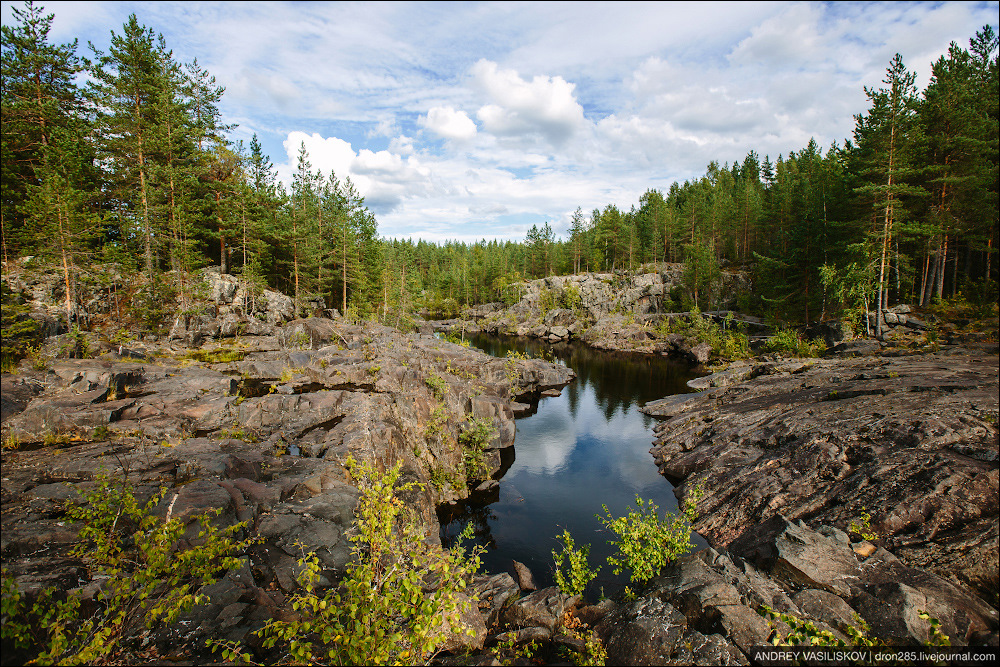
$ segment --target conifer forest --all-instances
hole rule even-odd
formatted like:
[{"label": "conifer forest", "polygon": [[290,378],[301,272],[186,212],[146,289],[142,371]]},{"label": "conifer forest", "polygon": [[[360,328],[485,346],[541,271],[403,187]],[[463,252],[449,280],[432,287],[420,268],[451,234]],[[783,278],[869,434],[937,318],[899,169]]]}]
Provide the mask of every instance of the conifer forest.
[{"label": "conifer forest", "polygon": [[549,223],[532,227],[523,241],[431,242],[380,237],[377,220],[350,179],[313,169],[303,144],[290,188],[283,184],[255,137],[247,145],[227,139],[231,129],[218,110],[225,89],[196,60],[180,63],[165,40],[133,14],[114,34],[108,51],[49,40],[52,15],[29,1],[2,34],[2,251],[5,264],[29,256],[58,267],[65,284],[66,314],[72,321],[81,291],[99,293],[112,274],[129,277],[134,317],[154,327],[192,304],[195,270],[210,265],[293,296],[298,312],[331,307],[359,318],[399,321],[398,314],[421,307],[451,313],[466,305],[516,299],[516,283],[557,273],[634,271],[653,262],[683,262],[704,277],[725,266],[749,272],[752,289],[740,298],[741,309],[792,324],[806,324],[904,302],[922,305],[959,294],[995,302],[997,289],[998,93],[997,36],[990,26],[952,45],[933,65],[929,86],[918,91],[914,75],[898,55],[888,63],[881,84],[865,90],[870,107],[855,117],[853,136],[826,147],[813,141],[782,155],[717,156],[699,179],[649,189],[627,209],[618,204],[574,212],[567,238],[556,237]]}]

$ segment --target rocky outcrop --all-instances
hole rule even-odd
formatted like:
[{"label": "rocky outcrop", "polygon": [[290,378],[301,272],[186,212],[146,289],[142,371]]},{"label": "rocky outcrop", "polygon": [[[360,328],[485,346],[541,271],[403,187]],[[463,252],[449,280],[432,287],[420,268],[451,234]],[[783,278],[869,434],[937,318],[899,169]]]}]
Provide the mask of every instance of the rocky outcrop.
[{"label": "rocky outcrop", "polygon": [[[684,313],[673,313],[682,297],[683,264],[662,264],[660,270],[654,273],[634,274],[628,272],[580,274],[545,278],[522,283],[520,300],[508,308],[499,303],[489,303],[465,309],[460,319],[434,321],[431,326],[440,331],[485,332],[495,334],[523,336],[541,339],[551,343],[579,339],[599,349],[631,351],[689,356],[697,363],[698,353],[691,355],[691,349],[698,341],[685,342],[681,336],[665,342],[651,330],[664,319],[686,317]],[[720,291],[730,301],[738,291],[746,288],[746,279],[742,274],[724,272]],[[748,318],[747,325],[756,326],[760,323]],[[721,320],[729,311],[720,311],[717,315]]]},{"label": "rocky outcrop", "polygon": [[870,635],[895,646],[922,645],[930,639],[930,622],[919,616],[923,612],[938,620],[953,645],[997,645],[998,611],[947,579],[908,566],[886,550],[866,542],[851,542],[847,533],[826,525],[813,530],[803,522],[791,522],[777,515],[760,526],[752,526],[725,549],[710,548],[684,556],[664,570],[634,601],[619,605],[596,626],[607,647],[609,664],[748,664],[752,649],[784,638],[790,630],[785,623],[764,618],[765,607],[810,622],[849,643],[848,626],[858,629],[867,624]]},{"label": "rocky outcrop", "polygon": [[644,412],[666,420],[655,427],[656,440],[651,452],[661,472],[685,492],[698,484],[706,490],[695,527],[716,548],[724,547],[749,528],[779,514],[814,526],[825,524],[847,530],[869,514],[872,529],[885,540],[885,545],[908,566],[924,568],[967,585],[996,605],[998,585],[998,360],[997,355],[957,348],[945,353],[903,357],[869,357],[747,364],[696,381],[700,393],[648,403]]},{"label": "rocky outcrop", "polygon": [[[295,574],[302,547],[316,552],[328,582],[345,568],[351,549],[346,536],[359,495],[343,465],[348,456],[387,467],[400,462],[403,479],[423,484],[405,498],[425,524],[429,541],[438,540],[437,505],[466,497],[470,489],[501,471],[501,450],[513,446],[515,432],[511,401],[536,402],[543,392],[562,387],[572,379],[573,371],[541,360],[500,359],[426,335],[406,335],[379,325],[349,326],[323,317],[290,322],[270,336],[242,338],[240,346],[171,352],[169,345],[146,345],[147,362],[108,353],[101,358],[57,360],[40,372],[23,363],[21,377],[4,376],[2,558],[23,591],[36,591],[52,583],[73,587],[84,576],[79,561],[65,557],[78,529],[63,522],[65,501],[82,497],[102,471],[131,480],[143,502],[163,486],[168,490],[157,511],[181,518],[219,509],[222,524],[249,521],[250,533],[260,538],[241,571],[233,571],[212,588],[213,602],[187,619],[204,634],[237,639],[256,627],[296,589]],[[467,469],[462,432],[475,419],[490,426],[493,436],[480,444],[486,472]]]},{"label": "rocky outcrop", "polygon": [[582,636],[592,631],[603,641],[609,665],[748,665],[753,660],[754,648],[786,643],[793,628],[787,623],[807,622],[849,645],[857,633],[892,646],[920,646],[936,641],[930,620],[934,619],[952,646],[998,645],[998,610],[959,584],[922,569],[910,567],[882,546],[828,525],[811,528],[802,520],[793,522],[777,514],[764,523],[749,527],[725,548],[709,548],[680,557],[633,595],[586,606],[581,599],[560,594],[554,587],[518,595],[518,585],[509,574],[476,577],[471,589],[479,600],[484,625],[490,631],[489,650],[468,655],[464,664],[490,664],[493,658],[506,658],[500,642],[535,643],[535,656],[547,662],[566,660],[557,652],[561,646],[585,654]]}]

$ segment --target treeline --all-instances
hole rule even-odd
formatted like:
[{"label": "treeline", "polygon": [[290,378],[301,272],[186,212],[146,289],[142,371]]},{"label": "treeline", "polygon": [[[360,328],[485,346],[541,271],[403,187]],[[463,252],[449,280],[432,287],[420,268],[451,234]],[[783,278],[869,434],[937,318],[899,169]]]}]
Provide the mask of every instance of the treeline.
[{"label": "treeline", "polygon": [[279,183],[273,166],[254,136],[248,147],[225,138],[232,127],[222,123],[218,106],[224,90],[197,62],[179,64],[163,39],[132,16],[112,37],[107,53],[92,47],[89,59],[77,55],[77,43],[54,45],[47,39],[53,17],[28,1],[23,10],[13,9],[18,25],[2,27],[2,249],[5,262],[23,255],[40,256],[58,265],[62,271],[68,320],[76,318],[81,283],[101,282],[97,274],[112,266],[118,275],[139,277],[138,304],[152,323],[175,305],[182,310],[192,304],[196,287],[192,272],[208,264],[220,265],[223,271],[239,273],[252,283],[274,287],[293,295],[300,311],[317,306],[319,296],[327,307],[370,309],[381,288],[381,247],[375,219],[349,180],[312,171],[303,147],[290,193]]},{"label": "treeline", "polygon": [[436,255],[436,275],[481,277],[481,282],[459,293],[449,287],[449,295],[461,300],[467,295],[498,294],[495,267],[508,266],[525,278],[584,271],[634,270],[648,262],[683,262],[693,269],[707,296],[721,264],[742,267],[753,275],[753,294],[747,295],[750,309],[806,323],[848,310],[867,310],[902,301],[928,305],[935,298],[953,297],[961,291],[996,301],[998,205],[998,79],[997,36],[988,25],[971,38],[969,50],[952,43],[948,53],[932,65],[932,80],[921,94],[914,85],[915,76],[897,55],[890,63],[881,87],[866,90],[871,108],[857,117],[852,139],[823,151],[813,139],[799,151],[762,160],[755,151],[729,165],[712,162],[701,179],[673,184],[666,193],[650,188],[628,212],[611,203],[586,215],[579,209],[573,214],[567,240],[556,239],[549,224],[531,228],[524,242],[513,248],[483,243],[450,246]]},{"label": "treeline", "polygon": [[983,27],[964,48],[955,44],[934,64],[930,85],[920,93],[899,55],[890,63],[881,87],[866,90],[871,108],[857,116],[853,138],[823,151],[815,142],[775,159],[752,152],[731,164],[712,162],[703,177],[662,190],[650,189],[627,211],[612,205],[573,214],[567,238],[557,238],[548,223],[532,227],[523,241],[430,242],[379,239],[376,220],[349,179],[313,170],[303,145],[289,192],[255,138],[247,146],[229,141],[218,107],[224,89],[196,62],[179,64],[163,40],[131,16],[104,53],[90,46],[90,57],[78,56],[76,43],[55,45],[47,40],[52,17],[30,2],[14,13],[18,25],[2,27],[2,242],[5,263],[27,255],[41,256],[61,267],[68,320],[75,317],[80,289],[111,269],[134,279],[136,302],[150,323],[191,306],[195,295],[194,271],[215,264],[255,285],[273,287],[293,296],[300,314],[326,306],[398,323],[402,313],[421,307],[452,311],[465,304],[516,300],[518,281],[580,271],[633,271],[652,262],[684,262],[694,277],[692,301],[711,308],[720,265],[739,266],[753,275],[753,289],[741,303],[755,312],[806,322],[906,301],[924,304],[965,291],[996,298],[998,193],[998,40],[991,26]]}]

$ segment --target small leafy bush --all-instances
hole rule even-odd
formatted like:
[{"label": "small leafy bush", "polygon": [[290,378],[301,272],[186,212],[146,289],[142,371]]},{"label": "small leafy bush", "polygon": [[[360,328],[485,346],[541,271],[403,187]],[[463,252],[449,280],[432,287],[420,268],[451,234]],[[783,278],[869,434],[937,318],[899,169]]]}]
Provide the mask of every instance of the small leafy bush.
[{"label": "small leafy bush", "polygon": [[632,582],[642,585],[657,575],[664,566],[694,548],[690,540],[692,529],[691,524],[697,517],[697,503],[704,493],[700,486],[692,490],[683,504],[683,510],[678,514],[666,513],[662,519],[658,515],[659,506],[636,496],[637,509],[628,508],[628,513],[622,517],[613,517],[606,505],[602,505],[607,517],[596,516],[609,529],[619,538],[608,542],[617,548],[616,554],[607,558],[616,576],[628,568]]},{"label": "small leafy bush", "polygon": [[694,306],[685,318],[665,319],[655,327],[655,332],[662,337],[673,334],[678,334],[693,340],[707,342],[712,348],[712,353],[715,357],[729,360],[744,359],[751,356],[748,337],[740,328],[732,323],[733,317],[731,313],[727,316],[725,327],[721,326],[710,317],[702,315]]},{"label": "small leafy bush", "polygon": [[561,551],[552,551],[555,567],[555,580],[557,585],[562,592],[569,595],[582,595],[590,581],[597,576],[599,570],[590,569],[588,560],[590,545],[586,544],[577,549],[574,541],[569,531],[564,529],[562,535],[556,538],[562,543]]},{"label": "small leafy bush", "polygon": [[[850,641],[845,641],[828,630],[819,629],[812,621],[803,620],[791,614],[776,612],[764,604],[757,612],[766,618],[781,621],[792,630],[784,638],[774,627],[774,623],[769,619],[773,632],[770,641],[772,645],[799,645],[829,647],[872,647],[885,646],[885,641],[871,635],[870,626],[856,613],[854,619],[857,625],[844,624],[841,629]],[[924,644],[929,647],[944,646],[951,646],[950,637],[941,630],[941,622],[936,618],[932,617],[925,610],[918,610],[918,616],[929,623],[928,639]]]},{"label": "small leafy bush", "polygon": [[874,529],[871,524],[871,515],[864,506],[857,519],[852,519],[848,527],[848,532],[854,533],[861,536],[864,540],[875,540],[879,538],[879,534]]},{"label": "small leafy bush", "polygon": [[125,664],[135,661],[134,649],[141,638],[159,624],[175,622],[182,613],[209,600],[197,588],[214,583],[227,570],[239,565],[238,557],[249,544],[249,540],[238,541],[235,534],[243,528],[243,523],[219,530],[210,521],[219,511],[194,517],[199,528],[198,545],[181,551],[177,546],[188,525],[177,519],[161,519],[152,512],[167,490],[163,489],[143,506],[136,499],[131,486],[104,473],[97,478],[95,488],[86,495],[86,505],[67,505],[67,519],[83,525],[71,554],[84,560],[94,580],[103,579],[96,614],[83,618],[81,593],[61,594],[50,588],[44,591],[30,608],[7,571],[3,577],[3,639],[29,655],[33,664]]},{"label": "small leafy bush", "polygon": [[775,334],[769,337],[765,342],[762,349],[766,352],[774,352],[799,357],[821,357],[825,349],[825,343],[822,339],[806,340],[794,331],[787,329],[779,329]]},{"label": "small leafy bush", "polygon": [[479,480],[486,479],[490,472],[485,456],[487,446],[496,433],[491,420],[478,418],[473,418],[467,423],[459,436],[459,441],[463,447],[463,455],[467,480]]},{"label": "small leafy bush", "polygon": [[848,646],[865,647],[872,647],[884,645],[882,641],[869,635],[870,629],[866,622],[859,616],[855,615],[857,627],[847,624],[843,628],[844,633],[851,639],[850,643],[844,641],[828,630],[819,629],[812,621],[803,620],[791,614],[776,612],[764,604],[758,611],[764,618],[777,620],[786,624],[792,630],[784,637],[774,628],[774,624],[769,620],[773,633],[769,641],[774,645],[802,645],[828,647],[844,647]]},{"label": "small leafy bush", "polygon": [[450,333],[445,333],[440,337],[444,340],[467,348],[471,346],[471,342],[463,338],[462,334]]},{"label": "small leafy bush", "polygon": [[448,390],[448,384],[446,380],[436,375],[432,375],[425,379],[425,383],[431,390],[437,400],[442,401]]},{"label": "small leafy bush", "polygon": [[[255,634],[262,638],[264,648],[284,647],[287,652],[282,660],[298,663],[321,662],[331,664],[411,664],[428,662],[453,633],[466,632],[459,619],[471,603],[460,595],[479,566],[481,549],[475,548],[467,554],[460,546],[449,551],[427,544],[416,517],[396,494],[416,488],[416,483],[399,484],[400,463],[381,474],[373,465],[349,458],[345,465],[361,491],[353,535],[352,559],[339,586],[320,593],[317,589],[321,571],[317,555],[309,553],[299,561],[304,568],[298,579],[302,590],[291,599],[292,608],[299,612],[296,621],[273,620]],[[471,532],[471,523],[461,535],[466,538]]]}]

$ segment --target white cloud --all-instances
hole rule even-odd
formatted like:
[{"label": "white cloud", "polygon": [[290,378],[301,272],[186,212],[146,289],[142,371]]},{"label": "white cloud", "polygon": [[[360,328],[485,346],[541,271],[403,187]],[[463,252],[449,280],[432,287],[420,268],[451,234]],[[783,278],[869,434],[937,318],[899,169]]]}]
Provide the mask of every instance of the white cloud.
[{"label": "white cloud", "polygon": [[529,134],[540,134],[552,144],[560,145],[572,136],[584,123],[583,107],[576,101],[574,94],[575,85],[566,81],[560,76],[536,76],[529,82],[521,78],[515,70],[500,69],[496,63],[481,58],[470,70],[477,86],[490,97],[493,103],[482,106],[477,112],[477,116],[483,124],[485,130],[499,136],[519,136]]},{"label": "white cloud", "polygon": [[736,64],[784,68],[790,66],[800,68],[807,64],[824,61],[829,53],[826,42],[819,33],[819,23],[824,20],[822,8],[816,5],[794,4],[785,7],[783,11],[753,27],[750,36],[741,41],[727,56],[730,62]]},{"label": "white cloud", "polygon": [[349,175],[352,166],[357,156],[350,143],[336,137],[324,138],[317,133],[307,134],[300,131],[292,131],[283,143],[285,148],[287,159],[283,181],[290,183],[292,174],[296,168],[300,147],[304,144],[313,170],[320,169],[328,177],[332,171],[339,178]]},{"label": "white cloud", "polygon": [[[963,45],[986,22],[996,25],[997,3],[578,3],[381,4],[375,12],[363,4],[130,2],[45,3],[56,15],[52,37],[60,42],[77,37],[106,50],[110,29],[119,33],[130,12],[165,37],[179,61],[195,58],[228,89],[221,105],[225,120],[243,126],[233,136],[245,141],[256,131],[286,183],[290,182],[300,142],[305,141],[314,168],[351,178],[378,216],[382,234],[436,239],[521,238],[529,226],[547,221],[560,230],[578,205],[586,211],[612,203],[628,210],[645,189],[701,176],[709,160],[738,161],[751,149],[771,156],[802,148],[812,135],[824,147],[851,134],[854,115],[868,106],[861,86],[879,86],[887,64],[897,50],[925,86],[931,62],[954,40]],[[3,19],[8,25],[14,3],[3,0]]]},{"label": "white cloud", "polygon": [[477,129],[475,124],[464,111],[459,111],[450,107],[438,106],[430,109],[426,116],[421,116],[416,122],[441,137],[454,140],[468,140],[476,135]]}]

